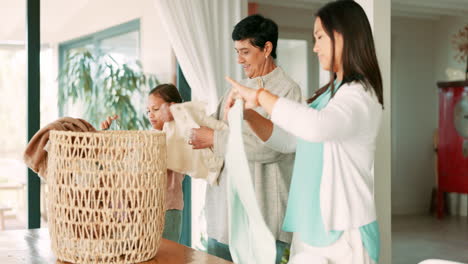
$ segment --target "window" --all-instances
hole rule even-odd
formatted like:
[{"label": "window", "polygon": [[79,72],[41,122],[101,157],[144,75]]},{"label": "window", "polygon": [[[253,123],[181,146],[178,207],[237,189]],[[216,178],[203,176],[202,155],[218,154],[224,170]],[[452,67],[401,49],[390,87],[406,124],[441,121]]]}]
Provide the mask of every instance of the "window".
[{"label": "window", "polygon": [[[83,37],[63,43],[59,45],[59,56],[60,64],[59,69],[64,69],[68,57],[81,51],[86,50],[90,52],[94,58],[102,58],[103,54],[107,57],[106,63],[110,63],[117,67],[126,64],[131,68],[136,69],[140,54],[140,20],[134,20],[127,23],[120,25]],[[77,101],[73,104],[70,99],[59,104],[59,110],[60,116],[66,115],[71,116],[82,117],[86,109],[85,102]],[[140,93],[137,93],[132,96],[132,103],[139,112],[143,113],[143,100]],[[103,119],[106,117],[101,115],[99,118]],[[97,70],[95,65],[92,69]],[[96,127],[98,124],[92,122]],[[63,89],[62,85],[58,88]]]}]

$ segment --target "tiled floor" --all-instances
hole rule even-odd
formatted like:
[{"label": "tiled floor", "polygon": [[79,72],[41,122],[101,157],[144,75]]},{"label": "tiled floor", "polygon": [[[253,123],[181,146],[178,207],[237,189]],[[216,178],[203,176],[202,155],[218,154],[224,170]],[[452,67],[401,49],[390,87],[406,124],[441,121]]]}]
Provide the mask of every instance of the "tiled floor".
[{"label": "tiled floor", "polygon": [[468,217],[457,217],[453,216],[447,217],[442,220],[438,220],[434,217],[428,215],[424,216],[392,216],[392,254],[393,264],[416,264],[424,260],[433,258],[449,260],[468,263]]}]

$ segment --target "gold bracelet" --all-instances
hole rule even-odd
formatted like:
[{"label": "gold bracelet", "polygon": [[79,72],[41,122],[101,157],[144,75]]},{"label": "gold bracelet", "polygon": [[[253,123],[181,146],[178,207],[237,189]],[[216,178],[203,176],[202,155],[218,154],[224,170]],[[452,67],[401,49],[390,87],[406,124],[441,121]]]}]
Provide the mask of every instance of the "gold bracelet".
[{"label": "gold bracelet", "polygon": [[257,88],[255,99],[256,97],[256,103],[259,107],[260,106],[259,97],[259,96],[262,91],[266,91],[265,90],[264,88],[259,88],[258,90]]}]

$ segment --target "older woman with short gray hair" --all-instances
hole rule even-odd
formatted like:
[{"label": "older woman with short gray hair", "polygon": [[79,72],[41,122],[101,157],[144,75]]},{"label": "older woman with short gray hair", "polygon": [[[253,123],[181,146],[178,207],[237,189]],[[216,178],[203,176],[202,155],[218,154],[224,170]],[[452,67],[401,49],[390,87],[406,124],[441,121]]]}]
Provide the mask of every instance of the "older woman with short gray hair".
[{"label": "older woman with short gray hair", "polygon": [[[265,221],[277,242],[277,262],[280,262],[284,249],[288,247],[291,241],[291,234],[285,232],[281,229],[287,203],[294,159],[295,155],[281,153],[266,146],[262,139],[258,138],[250,126],[246,125],[243,132],[246,151],[258,204]],[[278,37],[278,27],[275,22],[260,15],[252,15],[245,18],[236,25],[232,33],[235,49],[238,55],[238,63],[242,65],[245,74],[247,78],[241,81],[242,85],[257,89],[261,87],[274,93],[295,101],[300,102],[302,97],[300,87],[275,62]],[[228,244],[228,224],[226,186],[226,170],[220,174],[219,185],[207,186],[206,201],[207,231],[209,238],[207,252],[231,261]],[[212,148],[217,156],[225,158],[226,146],[229,129],[218,131],[203,127],[192,131],[191,143],[194,148]],[[258,108],[254,110],[247,110],[244,114],[245,121],[253,120],[266,124],[260,128],[272,130],[271,122],[265,122],[271,117],[262,109]],[[214,116],[221,121],[224,117],[227,97],[227,93],[219,104]]]}]

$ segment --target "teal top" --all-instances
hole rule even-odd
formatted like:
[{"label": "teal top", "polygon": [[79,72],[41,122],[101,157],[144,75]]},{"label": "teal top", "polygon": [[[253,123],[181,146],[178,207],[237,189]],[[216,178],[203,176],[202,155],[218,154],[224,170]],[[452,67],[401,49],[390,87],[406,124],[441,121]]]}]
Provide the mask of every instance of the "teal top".
[{"label": "teal top", "polygon": [[[320,208],[320,189],[323,167],[323,142],[310,142],[297,138],[296,156],[285,218],[283,225],[283,230],[289,232],[295,232],[299,233],[302,241],[312,246],[322,247],[331,245],[341,237],[343,230],[332,230],[328,232],[325,229]],[[363,244],[371,258],[378,263],[380,248],[380,235],[377,220],[359,228],[361,235]],[[327,105],[331,97],[331,92],[329,88],[326,92],[321,95],[308,106],[320,110]]]}]

